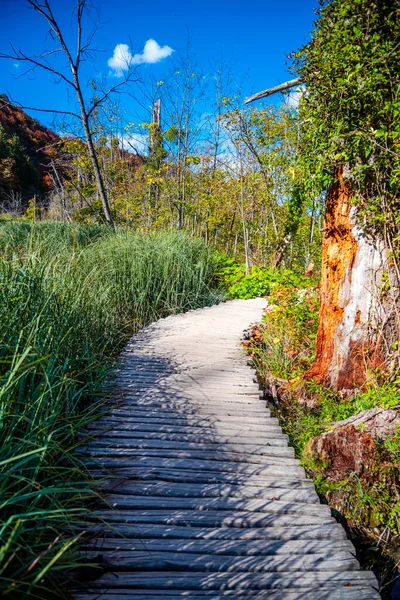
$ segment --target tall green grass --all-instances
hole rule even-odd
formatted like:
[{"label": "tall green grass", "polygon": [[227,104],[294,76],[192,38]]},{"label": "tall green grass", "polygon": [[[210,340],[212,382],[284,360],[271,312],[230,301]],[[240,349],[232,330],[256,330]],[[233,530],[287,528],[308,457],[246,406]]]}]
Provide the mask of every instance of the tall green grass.
[{"label": "tall green grass", "polygon": [[35,225],[11,222],[0,225],[0,471],[0,594],[7,598],[28,598],[65,597],[62,575],[74,559],[71,551],[77,539],[69,525],[84,511],[85,499],[90,492],[89,480],[74,453],[77,431],[94,418],[99,399],[99,391],[113,360],[132,332],[158,317],[212,303],[217,299],[207,286],[212,277],[212,257],[202,242],[174,233],[147,236],[54,223]]}]

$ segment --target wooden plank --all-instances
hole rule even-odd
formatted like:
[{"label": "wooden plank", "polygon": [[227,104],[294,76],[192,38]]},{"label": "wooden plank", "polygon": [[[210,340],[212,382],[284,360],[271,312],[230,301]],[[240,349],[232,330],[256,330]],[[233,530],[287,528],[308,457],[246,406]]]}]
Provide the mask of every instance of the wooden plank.
[{"label": "wooden plank", "polygon": [[119,399],[123,399],[127,401],[131,399],[134,400],[138,398],[151,398],[157,400],[165,399],[167,398],[171,400],[175,399],[178,400],[190,399],[191,396],[193,399],[200,398],[213,398],[223,400],[235,399],[240,400],[250,399],[255,401],[260,400],[260,392],[257,388],[252,391],[239,391],[217,390],[214,388],[203,388],[195,393],[188,390],[183,394],[178,394],[171,390],[160,390],[150,389],[147,387],[139,388],[135,388],[133,384],[129,386],[126,385],[123,395]]},{"label": "wooden plank", "polygon": [[290,573],[294,572],[355,571],[359,568],[358,562],[351,552],[328,550],[324,553],[299,555],[249,556],[229,556],[186,553],[182,551],[175,553],[155,551],[151,552],[144,549],[137,551],[107,551],[101,550],[101,556],[97,551],[92,552],[84,551],[84,555],[91,561],[99,560],[102,566],[113,565],[118,571],[125,570],[139,571],[138,576],[139,580],[145,571],[170,571],[205,572],[266,573],[281,572]]},{"label": "wooden plank", "polygon": [[221,511],[213,510],[207,511],[174,509],[162,510],[141,510],[137,509],[120,511],[116,510],[98,510],[93,513],[93,519],[99,519],[104,522],[106,520],[110,525],[116,523],[135,524],[182,525],[196,527],[269,527],[309,526],[313,525],[334,523],[334,518],[326,514],[314,515],[316,514],[307,515],[303,513],[281,514],[274,514],[240,511]]},{"label": "wooden plank", "polygon": [[270,431],[282,432],[280,426],[273,423],[266,422],[260,425],[250,424],[242,420],[234,422],[229,421],[216,423],[204,422],[182,424],[182,422],[172,420],[172,422],[151,422],[120,416],[122,417],[108,417],[99,422],[99,427],[104,427],[115,424],[122,428],[127,429],[132,428],[136,430],[155,432],[161,431],[170,432],[180,432],[195,433],[200,431],[221,432],[231,432],[244,433],[248,434],[250,430],[256,433],[267,433]]},{"label": "wooden plank", "polygon": [[166,552],[176,554],[181,551],[186,554],[203,555],[201,554],[224,556],[249,556],[256,557],[261,556],[322,554],[342,552],[349,552],[355,554],[354,545],[348,540],[300,540],[278,541],[252,540],[240,541],[236,540],[176,539],[139,539],[127,540],[115,538],[107,538],[81,545],[84,550],[103,552],[108,551],[119,551],[126,552],[130,551],[159,552]]},{"label": "wooden plank", "polygon": [[120,408],[126,411],[147,411],[152,410],[169,412],[168,411],[184,414],[197,414],[199,410],[204,411],[227,412],[234,409],[245,411],[249,410],[250,413],[259,414],[270,416],[270,411],[266,406],[266,400],[253,398],[244,400],[232,398],[222,400],[208,396],[203,398],[169,399],[167,398],[159,399],[140,397],[133,399],[121,399],[118,405],[115,403],[105,404],[103,409],[113,409],[112,412],[118,413]]},{"label": "wooden plank", "polygon": [[204,461],[238,463],[265,465],[297,466],[300,464],[298,459],[294,458],[294,453],[293,449],[289,449],[283,456],[279,448],[271,448],[269,452],[267,450],[262,454],[257,454],[233,452],[227,450],[218,452],[190,449],[192,450],[174,449],[150,449],[132,448],[126,447],[122,448],[112,447],[99,447],[88,445],[89,446],[79,448],[79,455],[90,456],[94,458],[103,457],[107,460],[111,460],[116,457],[120,457],[125,460],[135,457],[146,457],[197,460]]},{"label": "wooden plank", "polygon": [[128,540],[132,538],[135,543],[144,542],[148,539],[165,539],[179,540],[179,543],[186,540],[230,540],[249,542],[256,540],[267,540],[282,541],[299,540],[303,542],[307,540],[329,541],[336,540],[345,540],[346,536],[343,527],[333,520],[328,523],[309,523],[302,525],[297,522],[288,526],[260,527],[249,528],[233,527],[194,527],[183,525],[136,524],[132,523],[126,524],[113,522],[110,526],[104,525],[95,525],[89,526],[85,523],[79,530],[87,529],[91,532],[98,532],[99,543],[109,537],[113,538],[117,535],[123,536],[117,539],[123,541],[122,537]]},{"label": "wooden plank", "polygon": [[299,489],[271,488],[265,487],[229,485],[223,484],[194,484],[162,482],[162,481],[144,483],[136,481],[132,481],[117,483],[111,481],[108,487],[109,491],[115,494],[129,494],[145,496],[159,496],[188,498],[219,497],[263,499],[273,500],[274,499],[287,502],[319,503],[319,498],[313,488]]},{"label": "wooden plank", "polygon": [[186,425],[201,423],[205,424],[218,422],[227,423],[243,422],[252,426],[261,427],[265,423],[277,424],[264,410],[260,413],[243,416],[241,411],[237,415],[233,409],[226,408],[225,413],[217,413],[213,414],[211,410],[203,414],[190,414],[183,411],[166,411],[136,410],[135,408],[123,407],[125,409],[113,410],[112,415],[105,415],[105,418],[127,418],[131,422],[135,422],[148,421],[155,424],[159,422],[168,424],[169,420]]},{"label": "wooden plank", "polygon": [[264,513],[286,515],[299,515],[306,516],[313,515],[317,517],[323,516],[330,517],[331,513],[330,508],[326,505],[316,504],[318,505],[296,502],[289,502],[277,500],[251,499],[244,499],[227,497],[219,498],[212,497],[196,498],[187,497],[183,498],[173,497],[168,497],[136,496],[111,493],[107,497],[107,503],[115,509],[168,510],[178,510],[217,511],[243,511],[257,513]]},{"label": "wooden plank", "polygon": [[304,489],[311,490],[315,489],[312,481],[305,478],[288,478],[284,477],[280,474],[276,476],[264,476],[241,474],[236,473],[184,471],[179,469],[159,468],[154,467],[150,468],[145,468],[123,469],[114,474],[110,480],[110,476],[103,481],[138,481],[183,483],[187,484],[188,480],[192,484],[215,484],[236,485],[242,488],[249,486],[261,488],[281,488],[297,490]]},{"label": "wooden plank", "polygon": [[156,399],[149,397],[140,397],[132,399],[128,399],[120,398],[118,406],[115,401],[107,405],[115,410],[119,407],[124,407],[129,410],[148,410],[152,409],[165,410],[170,410],[187,414],[191,414],[191,410],[195,415],[197,410],[209,410],[226,411],[232,408],[237,408],[245,410],[250,410],[270,416],[270,411],[266,406],[266,400],[258,398],[238,398],[232,397],[221,400],[217,397],[204,396],[198,399],[191,398],[181,399],[168,399],[167,397]]},{"label": "wooden plank", "polygon": [[[174,421],[174,427],[179,431],[188,431],[189,433],[192,428],[196,429],[201,428],[201,431],[209,430],[215,433],[217,429],[225,428],[226,430],[241,431],[247,435],[251,432],[255,435],[266,435],[270,432],[283,432],[278,422],[271,418],[263,422],[260,426],[252,425],[250,430],[247,424],[242,425],[238,422],[231,423],[227,418],[226,422],[215,423],[195,424],[186,423],[182,424]],[[146,427],[145,431],[149,428],[150,432],[162,431],[162,427],[171,428],[171,424],[167,423],[156,423],[153,421],[150,423],[145,420],[139,420],[132,416],[128,417],[123,415],[111,414],[103,416],[100,420],[90,425],[89,429],[97,431],[104,427],[108,427],[114,425],[120,427],[124,425],[127,429],[131,428],[136,430],[141,426]]]},{"label": "wooden plank", "polygon": [[159,441],[182,442],[211,445],[224,444],[230,445],[234,442],[242,446],[251,445],[276,446],[288,446],[288,436],[279,432],[271,432],[261,437],[248,434],[247,436],[225,435],[219,435],[215,433],[211,435],[203,434],[176,434],[149,432],[140,432],[133,430],[103,429],[96,434],[96,431],[90,432],[89,435],[81,436],[83,442],[88,439],[92,439],[98,441],[104,440],[105,444],[111,439],[118,443],[131,440],[145,443],[148,441]]},{"label": "wooden plank", "polygon": [[92,469],[98,468],[107,469],[113,468],[119,472],[123,469],[143,467],[152,468],[150,467],[188,470],[233,473],[245,475],[272,476],[297,477],[305,477],[305,473],[303,468],[294,464],[284,465],[275,462],[272,457],[270,464],[256,464],[242,463],[234,461],[230,462],[214,460],[186,459],[147,457],[148,456],[138,456],[133,459],[123,458],[112,458],[102,457],[101,460],[96,461],[94,457],[88,457],[84,459],[85,464]]},{"label": "wooden plank", "polygon": [[142,590],[120,589],[116,592],[109,590],[102,592],[96,591],[80,592],[74,595],[75,600],[128,600],[160,600],[164,598],[171,600],[180,600],[184,599],[197,600],[380,600],[380,595],[373,587],[361,585],[341,587],[337,590],[326,588],[304,587],[295,591],[286,590],[250,591],[241,592],[237,591],[215,591],[209,592],[169,590]]},{"label": "wooden plank", "polygon": [[204,398],[200,398],[198,402],[192,401],[189,403],[187,399],[178,404],[175,400],[162,402],[158,401],[150,401],[144,400],[141,405],[137,402],[127,402],[120,408],[115,408],[113,412],[129,412],[131,415],[133,409],[136,413],[157,414],[162,413],[168,414],[172,413],[178,415],[197,415],[205,412],[208,414],[227,414],[232,413],[247,414],[250,416],[256,416],[260,415],[270,417],[270,410],[264,406],[263,402],[256,401],[252,402],[232,401],[226,401],[208,400]]},{"label": "wooden plank", "polygon": [[298,488],[309,487],[311,481],[306,478],[305,474],[299,476],[287,475],[283,475],[280,469],[274,472],[269,471],[265,472],[252,473],[240,472],[218,471],[198,471],[178,468],[176,469],[163,466],[126,466],[122,466],[117,470],[103,469],[101,463],[88,468],[90,474],[100,482],[112,479],[119,480],[123,479],[130,480],[144,480],[142,481],[155,480],[177,482],[218,483],[234,483],[242,486],[251,485],[267,486],[272,481],[276,481],[279,477],[279,483],[278,487],[284,484],[288,488],[295,488],[298,483]]},{"label": "wooden plank", "polygon": [[91,587],[95,589],[102,588],[116,589],[121,588],[154,590],[152,589],[211,590],[232,589],[237,590],[296,589],[315,587],[336,588],[360,585],[364,587],[378,588],[375,576],[370,572],[354,572],[328,571],[305,572],[299,576],[297,572],[275,573],[215,573],[211,576],[206,573],[202,574],[181,572],[174,572],[172,577],[169,572],[129,573],[106,573],[97,580],[91,583]]},{"label": "wooden plank", "polygon": [[270,418],[269,411],[263,408],[259,410],[254,410],[250,408],[241,408],[225,406],[219,409],[199,406],[194,409],[181,409],[152,407],[139,407],[126,405],[123,409],[113,411],[113,415],[119,415],[132,417],[136,419],[142,418],[146,420],[164,418],[177,420],[178,419],[183,419],[187,422],[192,419],[199,420],[225,421],[227,419],[236,419],[248,421],[263,422]]},{"label": "wooden plank", "polygon": [[222,452],[268,456],[294,457],[294,449],[286,444],[282,445],[270,444],[249,444],[245,445],[232,443],[228,444],[196,442],[198,443],[157,440],[153,440],[145,441],[141,439],[134,439],[128,438],[124,439],[112,438],[107,439],[104,435],[99,438],[87,442],[86,446],[88,450],[95,451],[100,449],[105,450],[125,449],[174,450],[192,451],[194,450],[217,454]]}]

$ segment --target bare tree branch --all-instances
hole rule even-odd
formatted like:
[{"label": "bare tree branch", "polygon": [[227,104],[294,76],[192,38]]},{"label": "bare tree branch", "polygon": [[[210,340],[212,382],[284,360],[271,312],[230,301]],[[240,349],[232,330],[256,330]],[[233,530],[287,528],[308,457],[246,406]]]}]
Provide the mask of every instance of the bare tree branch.
[{"label": "bare tree branch", "polygon": [[254,101],[274,94],[278,92],[284,91],[299,85],[304,82],[300,77],[295,79],[291,80],[279,85],[265,90],[257,93],[244,99],[244,103],[247,104]]},{"label": "bare tree branch", "polygon": [[116,91],[121,87],[127,84],[130,80],[130,75],[127,76],[123,81],[113,86],[107,91],[99,98],[97,99],[87,113],[87,116],[90,117],[97,107],[103,103],[109,96],[111,94]]},{"label": "bare tree branch", "polygon": [[61,114],[66,115],[70,115],[80,119],[80,115],[71,111],[68,111],[56,109],[47,109],[28,106],[23,105],[15,101],[8,101],[8,102],[1,100],[0,103],[0,108],[7,106],[18,106],[20,109],[25,110],[37,111],[41,112]]},{"label": "bare tree branch", "polygon": [[[16,51],[11,43],[10,45],[13,51],[13,54],[9,54],[0,52],[0,59],[4,59],[15,60],[23,62],[28,62],[35,66],[32,68],[38,67],[43,69],[59,77],[71,86],[74,87],[74,83],[69,79],[62,73],[57,70],[53,67],[48,65],[44,62],[37,59],[43,57],[29,57],[20,50]],[[49,52],[42,56],[44,56],[52,53],[50,52]],[[61,50],[56,50],[52,52],[53,53]]]}]

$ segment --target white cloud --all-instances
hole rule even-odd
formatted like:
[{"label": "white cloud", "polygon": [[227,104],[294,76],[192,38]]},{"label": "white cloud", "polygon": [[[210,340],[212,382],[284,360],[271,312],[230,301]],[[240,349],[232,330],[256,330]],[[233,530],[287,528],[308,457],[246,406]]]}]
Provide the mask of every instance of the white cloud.
[{"label": "white cloud", "polygon": [[132,55],[129,46],[126,44],[119,44],[115,47],[113,55],[108,61],[108,65],[113,71],[115,76],[119,77],[133,65],[144,64],[154,64],[171,55],[174,49],[166,45],[161,47],[155,40],[149,38],[146,42],[142,53]]},{"label": "white cloud", "polygon": [[285,104],[291,108],[296,109],[298,107],[301,96],[305,93],[305,89],[304,86],[300,86],[294,90],[291,90],[286,96],[285,100]]},{"label": "white cloud", "polygon": [[118,136],[119,138],[120,144],[123,149],[129,152],[135,152],[141,155],[145,155],[148,153],[149,143],[149,137],[147,133],[131,133],[127,134]]},{"label": "white cloud", "polygon": [[17,70],[19,68],[20,64],[21,63],[13,63],[13,65]]},{"label": "white cloud", "polygon": [[172,48],[166,45],[162,47],[153,39],[148,39],[145,44],[143,54],[135,54],[133,57],[133,64],[149,63],[148,64],[156,63],[169,56],[172,54],[173,50]]}]

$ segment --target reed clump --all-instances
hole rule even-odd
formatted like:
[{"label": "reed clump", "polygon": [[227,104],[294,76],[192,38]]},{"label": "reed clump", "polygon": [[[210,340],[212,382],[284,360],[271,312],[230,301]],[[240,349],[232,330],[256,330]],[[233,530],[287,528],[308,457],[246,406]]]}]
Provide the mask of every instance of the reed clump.
[{"label": "reed clump", "polygon": [[213,258],[203,243],[175,232],[144,236],[127,232],[57,223],[37,224],[6,222],[0,226],[0,594],[6,598],[29,598],[66,597],[62,587],[63,575],[76,560],[72,551],[79,537],[71,527],[74,521],[85,517],[86,498],[92,493],[88,474],[76,456],[77,432],[93,419],[101,399],[101,387],[118,352],[133,332],[151,321],[169,314],[211,304],[218,298],[208,287],[213,275]]}]

